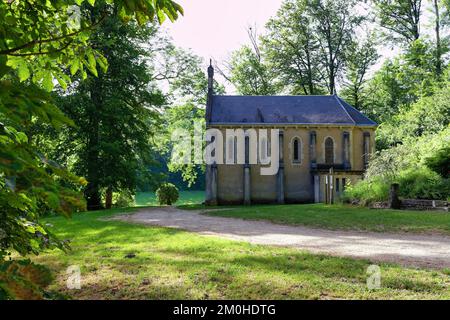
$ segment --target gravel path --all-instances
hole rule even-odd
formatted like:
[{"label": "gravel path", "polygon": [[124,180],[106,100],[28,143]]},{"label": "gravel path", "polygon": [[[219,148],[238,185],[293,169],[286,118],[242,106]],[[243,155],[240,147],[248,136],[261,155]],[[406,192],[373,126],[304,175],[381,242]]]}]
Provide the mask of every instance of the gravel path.
[{"label": "gravel path", "polygon": [[438,235],[419,235],[345,231],[324,230],[307,227],[281,225],[263,221],[254,221],[231,218],[215,217],[203,215],[198,211],[189,211],[168,207],[160,208],[145,208],[133,214],[116,216],[115,219],[131,222],[147,224],[180,229],[199,233],[205,235],[210,235],[257,244],[288,246],[306,250],[317,253],[324,253],[334,255],[368,259],[374,262],[391,262],[407,266],[414,266],[432,268],[450,268],[450,237]]}]

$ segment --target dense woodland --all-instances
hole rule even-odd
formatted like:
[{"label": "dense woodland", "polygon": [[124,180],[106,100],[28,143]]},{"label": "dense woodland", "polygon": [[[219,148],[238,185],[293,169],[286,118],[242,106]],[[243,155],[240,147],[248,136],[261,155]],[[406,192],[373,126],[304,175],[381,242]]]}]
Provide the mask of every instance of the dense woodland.
[{"label": "dense woodland", "polygon": [[[173,1],[113,0],[56,0],[52,1],[0,1],[0,259],[6,259],[13,251],[22,254],[37,253],[48,247],[67,248],[67,243],[55,238],[39,220],[42,215],[59,214],[70,216],[73,212],[129,205],[136,190],[153,190],[166,180],[183,180],[186,186],[201,186],[203,168],[199,165],[180,165],[171,160],[171,134],[179,128],[192,129],[192,120],[203,119],[207,85],[204,61],[193,53],[179,48],[161,29],[160,24],[176,21],[183,9]],[[450,116],[450,0],[286,0],[262,30],[248,28],[249,44],[232,53],[229,60],[216,62],[216,70],[242,95],[290,94],[303,95],[338,94],[381,125],[377,133],[377,153],[372,157],[365,181],[348,187],[347,198],[365,203],[386,198],[390,182],[400,182],[402,197],[445,199],[449,198]],[[225,83],[215,83],[216,93],[225,93]],[[0,286],[0,295],[7,295],[6,286]]]}]

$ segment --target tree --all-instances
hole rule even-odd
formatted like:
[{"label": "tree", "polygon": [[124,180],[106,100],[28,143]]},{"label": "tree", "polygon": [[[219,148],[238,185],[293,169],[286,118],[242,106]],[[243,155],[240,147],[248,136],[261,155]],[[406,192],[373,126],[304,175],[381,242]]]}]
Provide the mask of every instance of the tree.
[{"label": "tree", "polygon": [[[195,154],[191,153],[191,162],[187,163],[181,163],[172,157],[172,151],[178,147],[180,140],[173,141],[172,136],[181,130],[189,134],[193,139],[194,133],[194,123],[201,124],[201,130],[204,130],[205,108],[207,97],[208,78],[201,66],[202,61],[199,57],[180,49],[170,51],[171,55],[175,53],[176,57],[166,57],[166,61],[177,61],[188,67],[182,69],[183,71],[178,73],[176,78],[169,77],[170,91],[171,100],[163,115],[163,120],[162,129],[156,137],[157,144],[156,149],[168,160],[165,164],[170,172],[175,173],[181,173],[182,179],[191,187],[202,176],[205,169],[203,165],[194,161]],[[168,66],[171,70],[164,73],[170,75],[183,68],[176,63],[169,63]],[[214,94],[223,94],[225,90],[223,86],[214,81]]]},{"label": "tree", "polygon": [[367,74],[369,70],[376,62],[379,58],[375,44],[373,35],[370,35],[367,39],[359,44],[355,42],[350,46],[347,55],[347,59],[345,75],[347,80],[344,84],[344,88],[342,92],[343,97],[353,106],[360,110],[364,109],[364,103],[367,99],[365,91],[365,86],[367,79]]},{"label": "tree", "polygon": [[[125,25],[120,24],[117,18],[109,17],[97,28],[90,41],[110,62],[107,70],[99,72],[97,77],[88,77],[84,80],[80,79],[78,85],[59,99],[60,108],[75,122],[76,128],[70,128],[60,136],[59,145],[76,144],[76,148],[65,149],[62,153],[76,159],[72,164],[76,173],[86,177],[88,183],[85,193],[88,209],[93,210],[103,208],[101,196],[103,190],[106,194],[105,207],[110,208],[112,204],[112,193],[128,191],[133,194],[136,188],[138,171],[142,177],[148,166],[153,163],[150,139],[153,133],[158,130],[160,116],[158,110],[165,101],[163,94],[157,89],[152,76],[153,71],[149,59],[153,58],[151,42],[157,40],[155,27],[140,28],[132,23]],[[142,45],[140,43],[150,44],[150,48]]]},{"label": "tree", "polygon": [[[64,88],[72,80],[66,72],[69,68],[72,75],[78,73],[83,77],[87,76],[85,69],[97,74],[96,64],[106,69],[108,63],[89,43],[89,38],[93,29],[104,21],[106,16],[118,13],[124,20],[136,19],[142,24],[156,16],[162,22],[166,16],[174,21],[182,10],[180,6],[171,1],[147,1],[141,0],[119,1],[107,1],[114,4],[115,10],[102,12],[98,20],[77,19],[72,10],[83,3],[83,0],[64,1],[0,1],[0,8],[0,161],[0,227],[2,235],[0,239],[0,256],[2,260],[14,250],[23,256],[29,253],[36,254],[45,248],[54,247],[64,248],[67,244],[55,238],[39,220],[42,209],[50,209],[67,217],[75,209],[83,209],[84,204],[80,199],[77,192],[63,186],[70,184],[85,184],[85,180],[74,176],[62,167],[39,152],[34,143],[29,128],[36,120],[56,128],[72,124],[56,106],[48,93],[53,87],[53,78]],[[0,296],[9,298],[8,282],[0,282]],[[95,8],[101,8],[104,1],[96,1]],[[89,0],[90,5],[94,5],[94,1]]]},{"label": "tree", "polygon": [[319,45],[320,59],[325,71],[324,79],[330,94],[336,94],[336,80],[345,65],[347,49],[351,44],[355,31],[356,27],[360,25],[363,19],[362,17],[352,12],[358,1],[348,0],[337,1],[325,0],[312,0],[309,9],[314,22],[314,29],[316,30]]},{"label": "tree", "polygon": [[408,44],[420,38],[420,23],[422,4],[422,0],[373,0],[381,26],[390,32],[389,38],[394,42],[399,41]]},{"label": "tree", "polygon": [[286,85],[291,93],[298,94],[321,94],[324,87],[329,94],[336,94],[336,83],[345,65],[347,48],[351,44],[356,29],[362,21],[362,17],[354,13],[354,7],[359,1],[303,0],[286,0],[275,17],[267,23],[268,34],[264,39],[264,46],[267,53],[268,61],[273,65],[274,73],[279,75],[281,82]]},{"label": "tree", "polygon": [[433,48],[426,42],[419,39],[411,44],[408,50],[404,53],[392,59],[387,60],[383,65],[366,84],[366,100],[363,104],[363,111],[370,117],[379,123],[387,121],[400,111],[400,107],[406,110],[422,96],[430,96],[433,92],[435,88],[434,83],[436,81],[435,72],[435,64]]},{"label": "tree", "polygon": [[266,26],[268,33],[263,39],[264,52],[266,52],[268,63],[271,65],[272,73],[278,75],[281,83],[285,90],[293,94],[302,94],[309,95],[318,94],[322,92],[321,62],[318,55],[319,43],[315,35],[315,31],[310,13],[308,10],[308,1],[304,0],[288,0],[284,2],[274,18],[270,19]]},{"label": "tree", "polygon": [[227,75],[219,69],[219,71],[226,79],[232,83],[240,94],[247,95],[268,95],[276,93],[273,74],[263,59],[262,53],[258,41],[258,36],[255,28],[248,28],[248,35],[252,46],[245,45],[237,51],[233,52],[227,68],[231,75]]},{"label": "tree", "polygon": [[432,0],[433,2],[433,8],[435,16],[435,25],[436,47],[436,73],[437,75],[441,75],[442,71],[442,48],[440,32],[441,28],[440,11],[439,4],[438,0]]}]

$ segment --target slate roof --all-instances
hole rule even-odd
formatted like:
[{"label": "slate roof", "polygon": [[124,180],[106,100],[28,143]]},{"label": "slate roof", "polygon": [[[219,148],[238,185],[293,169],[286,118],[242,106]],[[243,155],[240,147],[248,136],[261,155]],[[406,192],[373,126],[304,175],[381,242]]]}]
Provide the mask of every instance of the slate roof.
[{"label": "slate roof", "polygon": [[237,96],[213,95],[211,103],[211,110],[209,110],[209,124],[321,124],[344,125],[367,126],[374,126],[378,125],[336,95],[320,96]]}]

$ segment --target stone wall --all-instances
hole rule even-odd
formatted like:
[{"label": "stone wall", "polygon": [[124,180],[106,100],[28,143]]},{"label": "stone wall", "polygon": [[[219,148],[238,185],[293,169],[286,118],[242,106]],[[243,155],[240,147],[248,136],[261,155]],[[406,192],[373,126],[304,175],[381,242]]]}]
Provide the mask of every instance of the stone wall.
[{"label": "stone wall", "polygon": [[[447,201],[437,200],[413,199],[402,199],[401,202],[401,209],[408,210],[439,210],[449,212],[449,204]],[[389,208],[388,202],[375,202],[369,207],[376,209],[385,209]]]}]

